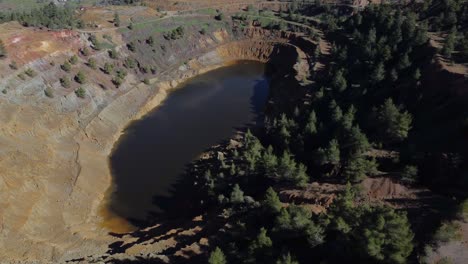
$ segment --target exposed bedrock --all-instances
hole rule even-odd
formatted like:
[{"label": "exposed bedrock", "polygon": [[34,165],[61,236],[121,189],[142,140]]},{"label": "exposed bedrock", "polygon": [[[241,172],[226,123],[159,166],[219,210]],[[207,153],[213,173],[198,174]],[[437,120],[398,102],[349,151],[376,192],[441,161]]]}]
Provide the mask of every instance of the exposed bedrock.
[{"label": "exposed bedrock", "polygon": [[[313,42],[294,34],[253,29],[238,32],[222,29],[208,34],[189,33],[190,45],[184,48],[175,44],[168,44],[165,55],[154,54],[150,56],[142,49],[135,54],[139,61],[150,60],[160,67],[150,86],[141,83],[141,77],[135,72],[128,75],[126,81],[119,89],[102,87],[106,82],[103,73],[85,69],[89,81],[85,86],[87,93],[86,99],[77,98],[72,90],[66,94],[58,94],[52,99],[44,96],[44,87],[57,87],[60,74],[59,65],[51,66],[48,61],[60,61],[71,53],[51,54],[27,65],[40,73],[29,82],[17,84],[15,90],[0,98],[0,174],[0,260],[10,262],[60,262],[82,256],[105,252],[113,238],[107,234],[109,230],[102,225],[104,218],[113,217],[104,213],[106,193],[110,191],[112,180],[108,164],[108,156],[121,132],[130,121],[140,117],[161,103],[171,89],[191,77],[240,60],[255,60],[275,64],[285,70],[296,74],[296,78],[301,79],[307,76],[309,64],[303,49]],[[104,52],[91,55],[101,62],[109,59]],[[122,57],[129,56],[129,51],[122,45],[117,48]],[[82,45],[87,43],[87,35],[81,34]]]}]

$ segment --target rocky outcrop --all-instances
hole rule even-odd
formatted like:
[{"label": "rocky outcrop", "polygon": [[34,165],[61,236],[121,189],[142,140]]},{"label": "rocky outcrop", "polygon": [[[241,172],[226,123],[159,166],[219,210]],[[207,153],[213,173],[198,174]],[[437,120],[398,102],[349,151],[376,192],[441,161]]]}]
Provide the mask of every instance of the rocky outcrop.
[{"label": "rocky outcrop", "polygon": [[[17,86],[0,99],[0,209],[0,259],[10,262],[60,262],[90,254],[95,254],[106,251],[107,245],[115,239],[107,234],[109,228],[126,228],[125,222],[105,210],[106,193],[112,189],[110,171],[108,167],[108,155],[124,127],[131,121],[140,117],[161,103],[170,91],[180,83],[194,76],[242,59],[268,62],[281,57],[284,67],[294,67],[299,78],[304,78],[308,72],[307,55],[291,41],[296,35],[278,32],[274,33],[254,29],[238,32],[227,29],[220,29],[204,36],[192,31],[187,38],[197,39],[196,43],[186,51],[180,52],[175,44],[168,44],[164,55],[153,54],[151,59],[143,52],[135,54],[142,62],[149,58],[159,65],[158,73],[149,86],[140,82],[140,72],[130,72],[125,82],[119,89],[109,88],[110,79],[99,71],[93,71],[85,67],[79,68],[88,75],[88,84],[84,85],[87,92],[86,99],[77,98],[72,90],[64,92],[58,80],[61,76],[60,63],[72,54],[66,52],[51,54],[29,63],[17,72],[30,67],[39,74],[26,82],[16,80]],[[105,53],[95,52],[92,56],[101,63],[109,59]],[[51,87],[55,92],[54,99],[44,96],[44,87]],[[122,57],[128,57],[130,53],[124,45],[116,48]],[[81,43],[87,44],[86,35],[82,35]],[[79,63],[85,63],[84,57]]]}]

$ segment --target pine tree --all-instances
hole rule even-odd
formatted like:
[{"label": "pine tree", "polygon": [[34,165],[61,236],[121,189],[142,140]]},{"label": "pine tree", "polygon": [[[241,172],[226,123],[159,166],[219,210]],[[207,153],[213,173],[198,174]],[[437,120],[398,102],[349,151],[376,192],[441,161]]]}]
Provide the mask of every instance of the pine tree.
[{"label": "pine tree", "polygon": [[249,253],[253,259],[257,259],[256,263],[257,262],[263,262],[260,260],[264,260],[268,258],[268,257],[271,253],[270,251],[272,247],[273,243],[271,239],[267,234],[267,230],[266,229],[262,227],[256,238],[256,239],[253,240],[249,246]]},{"label": "pine tree", "polygon": [[443,55],[449,58],[451,58],[452,54],[454,50],[456,37],[456,33],[453,31],[449,33],[447,37],[441,52],[442,52]]},{"label": "pine tree", "polygon": [[347,87],[347,82],[345,77],[344,76],[344,71],[340,69],[336,72],[334,77],[332,81],[332,84],[333,88],[340,92],[344,91]]},{"label": "pine tree", "polygon": [[377,121],[379,122],[381,133],[390,140],[399,142],[407,138],[412,122],[412,115],[406,111],[404,112],[400,111],[394,104],[391,98],[388,98],[385,102],[378,110],[377,117]]},{"label": "pine tree", "polygon": [[359,155],[369,150],[370,148],[370,144],[368,140],[366,135],[362,132],[358,126],[355,126],[350,129],[346,138],[346,142],[344,145],[348,150],[349,153],[355,154],[359,154]]},{"label": "pine tree", "polygon": [[412,241],[414,237],[407,218],[404,213],[399,213],[389,207],[369,207],[364,209],[359,227],[354,230],[353,235],[356,240],[359,253],[364,256],[368,256],[378,262],[387,263],[394,263],[399,264],[406,263],[407,258],[411,253],[413,249],[413,245]]},{"label": "pine tree", "polygon": [[318,162],[323,165],[325,164],[329,164],[338,165],[340,162],[340,151],[338,142],[336,139],[332,139],[329,143],[328,147],[325,149],[319,148],[318,151],[318,155],[319,159]]},{"label": "pine tree", "polygon": [[263,206],[268,212],[277,214],[278,213],[279,213],[282,207],[282,205],[279,198],[277,193],[275,192],[273,188],[269,187],[266,192],[265,197],[262,204]]},{"label": "pine tree", "polygon": [[276,264],[299,264],[299,262],[294,260],[289,252],[286,254],[284,254],[280,256],[276,262]]},{"label": "pine tree", "polygon": [[352,128],[355,117],[356,111],[355,107],[352,104],[348,109],[346,113],[344,114],[342,118],[341,123],[344,129],[349,130]]},{"label": "pine tree", "polygon": [[312,111],[309,115],[309,116],[305,129],[306,133],[313,135],[317,133],[317,125],[316,127],[317,119],[316,114],[314,110],[312,110]]},{"label": "pine tree", "polygon": [[212,251],[208,260],[208,263],[211,264],[226,264],[227,262],[224,254],[220,248],[218,247],[216,247],[214,251]]},{"label": "pine tree", "polygon": [[385,70],[384,65],[383,63],[379,63],[375,68],[371,76],[371,80],[373,84],[378,83],[383,80],[384,80],[385,76]]},{"label": "pine tree", "polygon": [[231,203],[235,204],[239,204],[244,202],[244,193],[240,188],[238,184],[235,184],[231,193],[230,198]]}]

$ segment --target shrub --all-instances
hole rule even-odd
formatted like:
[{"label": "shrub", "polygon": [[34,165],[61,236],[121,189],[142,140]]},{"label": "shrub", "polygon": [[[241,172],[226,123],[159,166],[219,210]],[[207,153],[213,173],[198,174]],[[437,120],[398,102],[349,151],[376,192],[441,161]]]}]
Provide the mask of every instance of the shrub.
[{"label": "shrub", "polygon": [[459,233],[460,226],[458,223],[452,222],[444,222],[435,233],[434,238],[435,242],[441,242],[443,243],[448,242],[454,240],[459,240],[461,237],[460,231]]},{"label": "shrub", "polygon": [[86,81],[86,77],[83,72],[80,71],[80,73],[79,71],[75,77],[75,81],[81,84],[84,84]]},{"label": "shrub", "polygon": [[110,49],[108,53],[109,53],[109,57],[113,59],[117,59],[118,57],[117,51],[114,49]]},{"label": "shrub", "polygon": [[215,18],[216,20],[220,21],[224,20],[225,17],[223,13],[220,13],[216,15]]},{"label": "shrub", "polygon": [[18,68],[16,61],[12,61],[9,65],[10,68],[14,70],[17,70]]},{"label": "shrub", "polygon": [[88,64],[87,64],[90,68],[95,69],[97,68],[96,60],[94,58],[90,58],[88,61]]},{"label": "shrub", "polygon": [[18,74],[18,78],[22,79],[20,80],[25,80],[26,78],[24,74],[23,73],[19,73],[21,74]]},{"label": "shrub", "polygon": [[447,257],[443,257],[434,264],[452,264],[453,262],[451,258],[446,256]]},{"label": "shrub", "polygon": [[70,86],[70,79],[66,77],[64,77],[60,79],[60,81],[61,85],[65,88],[69,88]]},{"label": "shrub", "polygon": [[30,68],[28,68],[25,72],[25,74],[29,76],[30,77],[35,77],[37,75],[35,71]]},{"label": "shrub", "polygon": [[61,64],[61,69],[65,71],[66,72],[70,72],[71,68],[71,64],[69,62],[65,62],[62,66]]},{"label": "shrub", "polygon": [[118,88],[121,86],[124,80],[121,78],[117,76],[118,77],[114,77],[112,80],[113,84]]},{"label": "shrub", "polygon": [[144,84],[149,85],[150,83],[149,79],[148,78],[144,78],[143,82]]},{"label": "shrub", "polygon": [[460,204],[458,208],[457,215],[462,221],[468,222],[468,199],[466,199]]},{"label": "shrub", "polygon": [[6,49],[4,44],[2,40],[0,40],[0,59],[2,59],[6,57],[7,55]]},{"label": "shrub", "polygon": [[73,55],[69,60],[69,62],[73,65],[75,65],[78,61],[78,57],[75,55]]},{"label": "shrub", "polygon": [[53,98],[54,96],[53,91],[51,87],[47,87],[44,91],[45,95],[50,98]]},{"label": "shrub", "polygon": [[111,74],[114,68],[114,66],[113,65],[109,63],[105,63],[104,66],[103,71],[107,74]]},{"label": "shrub", "polygon": [[401,179],[403,182],[411,184],[416,182],[417,180],[418,170],[417,166],[409,165],[408,165],[404,167],[401,173]]},{"label": "shrub", "polygon": [[79,88],[76,90],[75,91],[76,96],[80,98],[85,98],[86,92],[81,86],[80,88]]},{"label": "shrub", "polygon": [[168,40],[174,40],[182,38],[184,34],[184,28],[181,26],[180,26],[175,29],[168,32],[164,33],[164,38]]},{"label": "shrub", "polygon": [[90,52],[88,48],[86,47],[84,47],[81,51],[81,53],[85,56],[89,56],[90,54]]}]

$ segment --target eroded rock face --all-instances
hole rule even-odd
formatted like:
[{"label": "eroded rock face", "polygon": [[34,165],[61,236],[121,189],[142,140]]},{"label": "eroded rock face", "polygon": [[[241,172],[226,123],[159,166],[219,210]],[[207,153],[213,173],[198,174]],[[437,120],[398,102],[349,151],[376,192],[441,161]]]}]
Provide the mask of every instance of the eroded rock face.
[{"label": "eroded rock face", "polygon": [[[307,59],[299,47],[290,43],[296,35],[266,32],[253,29],[242,32],[233,32],[227,29],[221,29],[203,36],[196,32],[189,32],[192,45],[184,51],[180,51],[180,46],[159,40],[167,45],[164,55],[158,54],[149,55],[144,52],[133,54],[140,61],[151,60],[159,67],[150,87],[140,82],[142,76],[136,71],[129,73],[124,84],[118,89],[111,86],[110,78],[100,71],[87,68],[84,63],[88,58],[81,57],[79,63],[71,74],[81,70],[87,75],[88,82],[82,86],[88,91],[83,100],[74,95],[74,89],[61,88],[59,80],[64,74],[59,65],[74,53],[69,51],[52,52],[38,59],[34,59],[16,71],[12,71],[1,84],[8,87],[8,94],[0,96],[0,226],[0,259],[9,262],[59,262],[83,256],[105,252],[109,243],[114,239],[102,225],[103,217],[112,218],[112,215],[102,214],[105,197],[111,183],[111,177],[108,165],[108,156],[114,143],[127,123],[141,116],[162,102],[169,91],[186,79],[240,59],[256,60],[266,62],[283,55],[283,61],[288,60],[287,66],[294,66],[299,74],[306,74],[308,68]],[[35,70],[38,75],[26,81],[18,80],[16,75],[27,68]],[[95,52],[91,55],[101,64],[110,60],[105,52]],[[122,45],[116,48],[123,59],[132,53]],[[44,90],[48,86],[54,90],[54,98],[45,97]],[[78,41],[82,47],[87,44],[87,34],[82,34]]]}]

